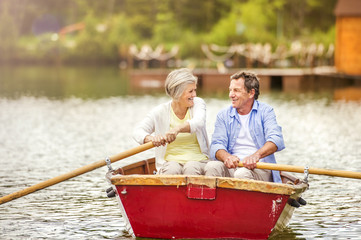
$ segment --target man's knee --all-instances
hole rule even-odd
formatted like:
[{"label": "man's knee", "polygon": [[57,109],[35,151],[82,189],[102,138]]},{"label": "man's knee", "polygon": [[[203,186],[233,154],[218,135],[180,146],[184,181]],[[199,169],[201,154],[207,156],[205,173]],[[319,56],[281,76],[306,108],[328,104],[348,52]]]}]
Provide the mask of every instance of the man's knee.
[{"label": "man's knee", "polygon": [[246,168],[241,168],[237,169],[234,173],[234,177],[236,178],[249,179],[254,179],[254,177],[251,170],[250,170]]},{"label": "man's knee", "polygon": [[272,182],[272,174],[271,170],[259,169],[250,170],[246,168],[240,168],[235,171],[234,176],[235,178],[252,179],[261,181],[265,181]]},{"label": "man's knee", "polygon": [[226,168],[223,162],[219,161],[210,161],[206,164],[205,169],[205,175],[208,176],[216,176],[223,177],[227,174],[225,174]]}]

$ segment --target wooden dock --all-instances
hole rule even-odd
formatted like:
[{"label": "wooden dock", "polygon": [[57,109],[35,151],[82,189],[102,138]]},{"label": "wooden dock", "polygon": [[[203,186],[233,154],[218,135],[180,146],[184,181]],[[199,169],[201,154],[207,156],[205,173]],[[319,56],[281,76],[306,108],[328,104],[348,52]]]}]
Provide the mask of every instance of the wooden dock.
[{"label": "wooden dock", "polygon": [[[238,71],[243,70],[251,71],[257,74],[260,79],[260,86],[261,92],[279,91],[286,92],[293,92],[322,91],[355,86],[361,87],[361,76],[349,76],[338,73],[334,67],[317,67],[315,68],[292,68],[286,69],[282,68],[252,69],[228,69],[225,73],[220,73],[215,69],[194,69],[194,74],[199,78],[198,87],[203,93],[212,93],[227,92],[229,87],[230,76]],[[148,69],[146,70],[131,70],[130,72],[131,88],[135,90],[148,89],[158,90],[163,90],[166,77],[171,70],[169,69]]]}]

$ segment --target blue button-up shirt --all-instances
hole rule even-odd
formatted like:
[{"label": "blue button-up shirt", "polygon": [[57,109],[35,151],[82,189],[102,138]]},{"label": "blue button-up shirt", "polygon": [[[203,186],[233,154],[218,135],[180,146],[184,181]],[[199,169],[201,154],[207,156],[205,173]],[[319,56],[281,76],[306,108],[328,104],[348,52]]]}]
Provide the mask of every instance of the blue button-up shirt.
[{"label": "blue button-up shirt", "polygon": [[[277,151],[282,151],[285,147],[282,132],[282,128],[277,123],[276,116],[272,107],[264,103],[255,100],[250,115],[249,126],[250,134],[257,149],[260,149],[267,141],[273,142],[277,147]],[[210,148],[210,154],[212,159],[216,159],[215,155],[218,150],[223,149],[233,155],[233,149],[242,126],[236,109],[231,106],[220,111],[217,116],[215,127]],[[274,154],[271,154],[260,161],[271,163],[277,163]],[[272,171],[274,182],[282,182],[280,176],[279,171]]]}]

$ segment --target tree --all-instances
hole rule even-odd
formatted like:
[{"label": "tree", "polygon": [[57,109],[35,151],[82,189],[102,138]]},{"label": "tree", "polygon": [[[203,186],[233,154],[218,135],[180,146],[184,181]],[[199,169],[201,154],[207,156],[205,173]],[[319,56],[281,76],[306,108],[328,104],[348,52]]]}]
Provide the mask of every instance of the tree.
[{"label": "tree", "polygon": [[16,49],[16,42],[18,33],[17,32],[13,18],[10,14],[9,11],[9,7],[10,1],[3,1],[1,2],[0,15],[0,60],[5,61],[14,58],[15,53]]}]

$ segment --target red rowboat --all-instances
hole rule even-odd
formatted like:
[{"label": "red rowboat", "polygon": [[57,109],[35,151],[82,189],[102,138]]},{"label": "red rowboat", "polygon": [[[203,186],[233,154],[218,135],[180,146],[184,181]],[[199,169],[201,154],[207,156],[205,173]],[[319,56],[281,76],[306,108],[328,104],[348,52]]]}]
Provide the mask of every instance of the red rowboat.
[{"label": "red rowboat", "polygon": [[158,238],[168,239],[175,238],[199,238],[203,239],[226,238],[251,239],[266,239],[271,235],[287,226],[295,208],[306,202],[299,196],[308,188],[308,184],[290,175],[282,174],[284,184],[232,178],[197,176],[169,175],[154,175],[154,158],[132,164],[107,173],[107,178],[113,187],[107,190],[108,196],[116,195],[120,206],[123,218],[127,221],[127,231],[135,237]]}]

